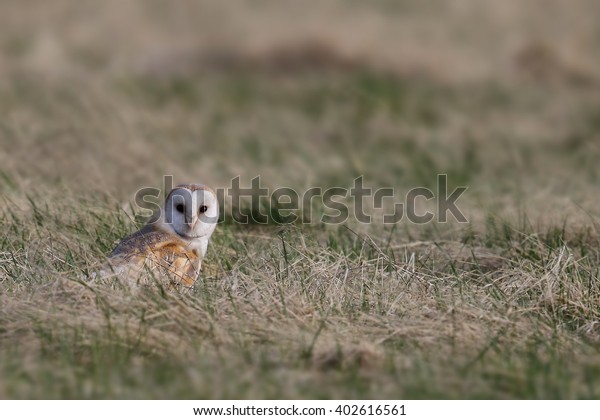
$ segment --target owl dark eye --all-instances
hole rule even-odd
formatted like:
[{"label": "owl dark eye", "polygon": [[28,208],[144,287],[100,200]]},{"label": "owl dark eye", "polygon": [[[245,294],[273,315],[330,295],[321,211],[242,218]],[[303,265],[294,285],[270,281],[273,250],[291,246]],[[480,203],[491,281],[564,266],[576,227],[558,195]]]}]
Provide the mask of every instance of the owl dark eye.
[{"label": "owl dark eye", "polygon": [[184,208],[183,204],[178,204],[176,207],[176,209],[179,213],[183,213],[184,212]]},{"label": "owl dark eye", "polygon": [[200,205],[199,212],[200,213],[205,213],[207,211],[208,207],[206,205],[202,205],[201,207]]}]

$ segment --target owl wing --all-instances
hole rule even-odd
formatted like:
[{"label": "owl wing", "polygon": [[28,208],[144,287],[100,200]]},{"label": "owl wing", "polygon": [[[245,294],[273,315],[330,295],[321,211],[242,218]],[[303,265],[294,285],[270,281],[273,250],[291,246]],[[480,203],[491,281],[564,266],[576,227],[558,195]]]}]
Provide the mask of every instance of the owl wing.
[{"label": "owl wing", "polygon": [[177,283],[181,283],[186,286],[191,287],[194,283],[198,275],[200,268],[200,259],[196,251],[191,251],[186,248],[184,243],[177,238],[170,238],[164,241],[156,243],[152,248],[152,256],[153,262],[173,275]]},{"label": "owl wing", "polygon": [[109,261],[113,267],[119,267],[125,265],[131,268],[141,269],[145,266],[152,268],[158,268],[172,275],[176,282],[191,287],[196,279],[200,269],[200,259],[197,252],[188,250],[185,243],[173,234],[152,229],[148,226],[122,240],[109,257]]}]

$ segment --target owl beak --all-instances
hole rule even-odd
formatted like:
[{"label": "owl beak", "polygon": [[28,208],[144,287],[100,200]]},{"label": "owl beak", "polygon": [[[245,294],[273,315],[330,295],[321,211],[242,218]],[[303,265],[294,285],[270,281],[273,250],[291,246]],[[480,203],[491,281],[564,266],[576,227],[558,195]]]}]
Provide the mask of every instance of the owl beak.
[{"label": "owl beak", "polygon": [[191,226],[192,231],[196,226],[200,219],[197,216],[196,219],[195,217]]},{"label": "owl beak", "polygon": [[194,229],[199,220],[199,218],[194,216],[189,217],[188,218],[186,214],[185,223],[190,229]]}]

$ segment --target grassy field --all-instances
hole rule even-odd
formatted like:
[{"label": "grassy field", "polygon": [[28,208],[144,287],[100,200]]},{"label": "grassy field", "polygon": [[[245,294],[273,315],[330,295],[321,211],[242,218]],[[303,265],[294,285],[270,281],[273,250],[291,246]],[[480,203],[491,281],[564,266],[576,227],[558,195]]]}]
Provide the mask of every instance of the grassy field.
[{"label": "grassy field", "polygon": [[[429,1],[320,2],[311,7],[290,2],[201,2],[177,6],[163,1],[5,1],[0,7],[0,398],[406,398],[600,398],[600,165],[600,4],[596,1],[549,2]],[[215,229],[199,285],[191,292],[177,293],[158,286],[139,289],[112,279],[81,281],[98,267],[120,239],[144,224],[144,215],[132,205],[135,192],[142,187],[161,187],[164,175],[174,175],[176,182],[200,182],[225,189],[237,175],[245,186],[257,175],[268,188],[350,187],[358,175],[372,188],[393,187],[401,198],[413,187],[436,188],[437,174],[448,174],[449,187],[469,186],[458,204],[470,223],[382,224],[378,216],[370,225],[351,219],[337,226],[317,222],[326,209],[315,203],[313,224],[237,224],[229,217]]]}]

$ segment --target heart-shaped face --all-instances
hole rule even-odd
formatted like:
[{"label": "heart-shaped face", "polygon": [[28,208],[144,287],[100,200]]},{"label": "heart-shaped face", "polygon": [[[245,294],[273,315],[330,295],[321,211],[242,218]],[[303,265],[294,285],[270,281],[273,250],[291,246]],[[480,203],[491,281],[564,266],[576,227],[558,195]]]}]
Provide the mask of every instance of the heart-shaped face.
[{"label": "heart-shaped face", "polygon": [[203,238],[208,239],[212,234],[218,221],[219,211],[219,205],[217,197],[213,190],[201,185],[193,184],[191,185],[181,185],[176,187],[169,193],[164,206],[161,210],[161,222],[165,225],[170,227],[173,231],[184,239],[192,239]]}]

